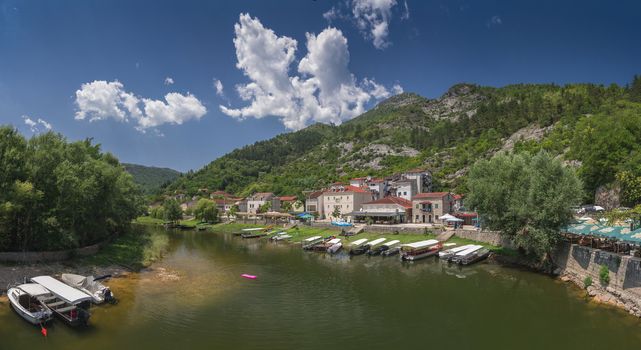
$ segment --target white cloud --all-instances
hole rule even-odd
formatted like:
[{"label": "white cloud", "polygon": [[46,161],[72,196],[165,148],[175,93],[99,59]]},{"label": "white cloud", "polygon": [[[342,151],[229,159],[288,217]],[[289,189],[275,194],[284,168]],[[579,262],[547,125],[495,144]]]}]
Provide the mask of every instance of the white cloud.
[{"label": "white cloud", "polygon": [[392,91],[394,95],[400,94],[404,92],[404,90],[399,84],[395,84],[392,88]]},{"label": "white cloud", "polygon": [[170,85],[174,84],[174,82],[173,78],[169,77],[166,77],[164,81],[164,85]]},{"label": "white cloud", "polygon": [[32,118],[26,115],[23,115],[22,118],[24,121],[25,125],[27,125],[32,133],[37,133],[46,130],[46,131],[50,131],[52,129],[52,125],[44,120],[40,118],[34,121]]},{"label": "white cloud", "polygon": [[108,119],[114,119],[125,123],[132,119],[137,124],[135,128],[142,132],[149,128],[154,128],[164,124],[180,124],[193,119],[199,120],[207,111],[203,104],[194,96],[189,93],[185,95],[174,92],[165,95],[165,100],[155,100],[147,98],[140,98],[132,93],[125,91],[123,84],[118,81],[109,82],[105,81],[95,81],[81,85],[80,89],[76,91],[76,104],[78,109],[75,116],[75,120],[84,120],[88,118],[90,122]]},{"label": "white cloud", "polygon": [[[372,40],[374,46],[379,49],[383,49],[389,46],[388,36],[389,32],[389,23],[392,13],[392,9],[396,4],[396,0],[353,0],[352,5],[352,12],[357,26],[365,36],[368,39]],[[407,15],[409,18],[409,11]]]},{"label": "white cloud", "polygon": [[237,91],[243,100],[250,102],[248,106],[237,109],[220,106],[221,111],[230,116],[240,119],[251,117],[258,118],[269,116],[278,116],[288,129],[300,129],[312,122],[334,123],[339,124],[344,120],[352,118],[364,112],[366,103],[371,100],[389,96],[387,89],[373,80],[365,79],[359,84],[354,76],[348,71],[349,55],[347,41],[340,30],[333,28],[327,28],[317,35],[307,32],[307,53],[298,64],[298,74],[290,75],[290,67],[296,58],[297,40],[284,36],[279,37],[270,28],[265,28],[257,18],[252,18],[247,14],[241,14],[239,22],[235,26],[236,36],[234,40],[238,62],[237,66],[249,79],[250,83],[235,86]]},{"label": "white cloud", "polygon": [[496,15],[492,17],[486,22],[486,26],[489,28],[490,27],[497,26],[502,24],[502,20],[500,16]]},{"label": "white cloud", "polygon": [[408,1],[404,1],[403,12],[401,16],[401,20],[406,20],[410,18],[410,13],[409,8],[407,2]]},{"label": "white cloud", "polygon": [[214,79],[214,86],[216,91],[216,95],[223,97],[224,97],[224,88],[222,82],[218,79]]}]

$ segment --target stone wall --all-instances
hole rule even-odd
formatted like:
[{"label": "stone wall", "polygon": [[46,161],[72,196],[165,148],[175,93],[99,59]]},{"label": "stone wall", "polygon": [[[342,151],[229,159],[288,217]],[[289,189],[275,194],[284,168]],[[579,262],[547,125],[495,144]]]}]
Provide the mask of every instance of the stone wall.
[{"label": "stone wall", "polygon": [[[559,266],[562,279],[571,281],[585,289],[584,281],[589,276],[592,280],[592,285],[587,288],[588,293],[600,301],[622,307],[632,314],[641,317],[641,259],[630,256],[623,256],[613,253],[574,244],[565,244],[555,251],[553,255],[554,262]],[[603,285],[600,281],[600,270],[602,265],[607,266],[610,279],[609,284]]]},{"label": "stone wall", "polygon": [[467,230],[455,230],[455,236],[462,238],[490,244],[496,246],[509,247],[513,247],[513,244],[509,240],[502,238],[498,232],[491,231]]},{"label": "stone wall", "polygon": [[26,263],[60,261],[67,260],[75,256],[86,256],[95,254],[99,251],[101,244],[97,244],[91,246],[75,249],[59,251],[29,252],[0,252],[0,261],[5,262],[24,262]]}]

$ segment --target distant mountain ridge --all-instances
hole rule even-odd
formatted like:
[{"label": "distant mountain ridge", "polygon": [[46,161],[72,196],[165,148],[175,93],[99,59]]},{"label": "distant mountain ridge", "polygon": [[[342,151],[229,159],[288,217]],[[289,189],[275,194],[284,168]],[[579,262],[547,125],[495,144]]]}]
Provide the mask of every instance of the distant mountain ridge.
[{"label": "distant mountain ridge", "polygon": [[[632,129],[635,122],[624,118],[633,118],[641,108],[641,79],[635,77],[632,86],[584,84],[520,84],[497,88],[466,84],[456,84],[439,98],[429,99],[413,93],[405,93],[390,97],[367,112],[338,126],[315,124],[299,131],[284,134],[237,149],[213,161],[201,169],[181,177],[167,187],[167,193],[196,193],[201,187],[244,195],[259,191],[272,191],[278,194],[299,194],[303,191],[321,188],[333,182],[366,175],[383,176],[419,167],[433,171],[436,189],[465,192],[466,171],[477,159],[490,157],[498,151],[535,152],[542,149],[563,158],[569,165],[576,166],[586,183],[586,193],[594,193],[597,187],[614,181],[616,173],[623,168],[612,165],[608,169],[612,174],[585,175],[597,172],[596,165],[586,165],[591,152],[586,152],[595,142],[586,142],[582,134],[594,129],[604,130],[619,123],[622,131],[633,135],[632,142],[617,146],[626,149],[615,150],[618,158],[612,162],[625,162],[628,155],[635,152],[634,142],[641,144],[641,134]],[[601,120],[603,125],[590,125]]]},{"label": "distant mountain ridge", "polygon": [[140,186],[145,194],[151,194],[160,190],[163,185],[166,185],[178,178],[181,174],[181,172],[168,168],[164,168],[126,163],[122,163],[125,170],[133,176],[134,182]]}]

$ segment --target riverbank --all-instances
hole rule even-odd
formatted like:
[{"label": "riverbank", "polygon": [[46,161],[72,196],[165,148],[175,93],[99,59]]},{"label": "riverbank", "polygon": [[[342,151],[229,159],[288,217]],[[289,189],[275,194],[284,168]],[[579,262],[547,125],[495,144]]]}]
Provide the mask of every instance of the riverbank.
[{"label": "riverbank", "polygon": [[162,258],[168,246],[169,241],[166,235],[156,233],[134,226],[129,232],[104,245],[96,254],[90,256],[78,257],[65,261],[57,262],[15,263],[0,263],[0,294],[6,291],[8,285],[23,281],[25,277],[30,277],[40,275],[59,275],[63,273],[73,273],[83,275],[111,275],[115,277],[120,277],[147,267]]}]

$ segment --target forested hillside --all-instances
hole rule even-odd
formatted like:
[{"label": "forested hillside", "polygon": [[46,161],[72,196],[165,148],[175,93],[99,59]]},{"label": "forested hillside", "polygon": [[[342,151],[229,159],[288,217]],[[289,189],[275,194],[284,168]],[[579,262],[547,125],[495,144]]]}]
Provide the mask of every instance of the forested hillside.
[{"label": "forested hillside", "polygon": [[167,184],[179,177],[181,173],[175,170],[167,168],[151,167],[135,164],[123,163],[125,170],[132,175],[135,183],[139,185],[145,194],[152,194],[160,190],[162,186]]},{"label": "forested hillside", "polygon": [[557,85],[551,84],[522,84],[496,88],[465,84],[455,85],[438,99],[427,99],[413,93],[405,93],[390,98],[364,114],[339,126],[313,125],[301,131],[289,133],[236,150],[214,161],[199,171],[186,174],[168,187],[167,192],[195,193],[198,188],[218,189],[243,195],[256,191],[273,191],[279,194],[294,194],[355,176],[372,175],[383,176],[411,168],[424,167],[433,170],[437,189],[466,192],[466,175],[470,165],[479,159],[490,157],[498,152],[537,152],[542,149],[576,167],[584,183],[586,201],[590,199],[599,186],[620,186],[626,204],[641,200],[641,80],[636,76],[630,86],[582,84]]}]

